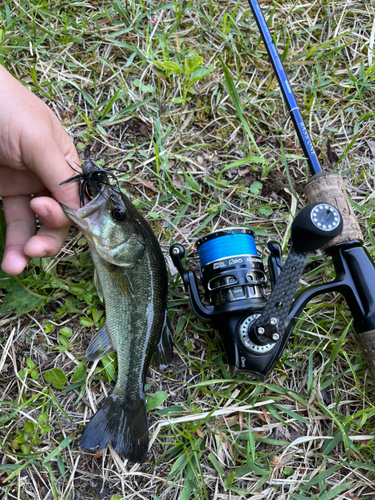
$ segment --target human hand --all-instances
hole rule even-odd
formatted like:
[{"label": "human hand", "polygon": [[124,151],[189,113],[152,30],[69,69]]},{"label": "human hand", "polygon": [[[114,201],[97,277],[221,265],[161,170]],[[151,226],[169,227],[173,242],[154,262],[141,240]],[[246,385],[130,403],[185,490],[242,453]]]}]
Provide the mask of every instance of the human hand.
[{"label": "human hand", "polygon": [[[79,198],[76,183],[70,183],[59,186],[62,182],[73,175],[69,164],[78,169],[79,161],[74,145],[53,112],[40,100],[15,79],[0,65],[0,192],[7,229],[5,249],[1,268],[4,272],[11,275],[19,274],[25,267],[29,257],[42,257],[55,255],[64,244],[71,222],[60,207],[59,202],[73,209],[79,209]],[[41,226],[36,236],[36,222],[35,213],[39,218]]]}]

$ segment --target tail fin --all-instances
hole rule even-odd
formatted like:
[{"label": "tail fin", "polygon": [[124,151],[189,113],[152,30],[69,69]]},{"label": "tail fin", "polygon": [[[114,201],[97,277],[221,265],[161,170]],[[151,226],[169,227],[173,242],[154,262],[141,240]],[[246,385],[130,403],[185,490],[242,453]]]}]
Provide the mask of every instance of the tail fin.
[{"label": "tail fin", "polygon": [[84,449],[90,450],[105,449],[111,442],[114,449],[124,458],[136,463],[143,463],[145,459],[148,449],[148,428],[145,397],[141,397],[136,403],[130,406],[128,402],[113,395],[106,399],[101,407],[93,417],[86,428],[80,440],[80,446]]}]

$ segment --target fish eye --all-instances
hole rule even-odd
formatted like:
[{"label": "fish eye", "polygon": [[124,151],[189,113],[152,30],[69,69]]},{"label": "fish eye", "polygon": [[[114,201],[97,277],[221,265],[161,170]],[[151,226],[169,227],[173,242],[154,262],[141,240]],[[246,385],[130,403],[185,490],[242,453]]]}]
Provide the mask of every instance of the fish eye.
[{"label": "fish eye", "polygon": [[115,207],[112,211],[112,218],[116,221],[124,221],[126,217],[126,212],[123,208],[119,207]]}]

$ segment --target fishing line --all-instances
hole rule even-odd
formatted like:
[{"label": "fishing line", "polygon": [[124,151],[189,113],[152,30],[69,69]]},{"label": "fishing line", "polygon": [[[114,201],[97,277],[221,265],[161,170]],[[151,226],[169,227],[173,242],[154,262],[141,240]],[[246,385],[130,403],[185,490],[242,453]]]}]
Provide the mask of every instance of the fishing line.
[{"label": "fishing line", "polygon": [[161,125],[160,118],[159,103],[157,97],[157,93],[154,72],[153,56],[152,45],[152,36],[153,32],[152,27],[152,0],[149,0],[149,15],[150,37],[150,51],[151,69],[151,73],[154,91],[155,101],[156,114],[157,136],[157,140],[159,152],[159,161],[161,162],[162,170],[162,177],[164,185],[166,201],[166,208],[170,239],[170,245],[173,245],[172,226],[170,216],[169,204],[165,172],[165,162],[164,149],[162,144],[161,135]]},{"label": "fishing line", "polygon": [[[92,120],[98,125],[106,130],[106,131],[117,143],[118,149],[126,153],[125,149],[120,145],[122,144],[119,138],[113,132],[110,127],[104,124],[94,115]],[[10,8],[6,0],[4,2],[9,11],[9,14],[14,22],[17,23],[28,39],[34,44],[34,41],[30,34],[28,33],[17,17],[13,14],[14,8]],[[65,81],[66,86],[68,86],[77,98],[80,98],[82,94],[79,94],[75,88],[67,81]],[[66,94],[64,88],[59,86],[59,90],[64,94],[70,104],[74,104],[72,100]],[[46,61],[50,62],[53,60],[43,53],[43,57]],[[61,35],[65,34],[60,30],[56,29],[56,32]],[[118,169],[112,169],[110,170],[118,171]],[[85,98],[87,104],[92,107],[87,101]],[[136,160],[141,164],[142,163],[140,160]],[[108,146],[105,142],[104,145]],[[72,126],[75,127],[75,125]]]},{"label": "fishing line", "polygon": [[220,231],[212,233],[210,236],[217,235],[217,236],[202,243],[198,246],[198,252],[202,268],[209,263],[222,260],[222,259],[230,257],[236,257],[242,255],[257,256],[258,254],[256,248],[254,239],[251,234],[242,234],[234,231],[230,234],[220,235]]}]

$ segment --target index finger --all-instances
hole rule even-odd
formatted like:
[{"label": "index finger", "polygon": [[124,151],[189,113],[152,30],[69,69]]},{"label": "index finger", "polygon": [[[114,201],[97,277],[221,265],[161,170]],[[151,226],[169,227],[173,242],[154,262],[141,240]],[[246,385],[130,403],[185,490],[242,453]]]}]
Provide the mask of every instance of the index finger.
[{"label": "index finger", "polygon": [[52,130],[48,127],[44,126],[43,140],[40,139],[41,136],[39,128],[37,138],[26,134],[23,138],[22,148],[24,161],[25,165],[29,168],[39,177],[55,199],[61,203],[73,209],[78,209],[80,205],[77,183],[60,184],[76,174],[74,170],[81,171],[78,155],[72,142],[52,112],[53,119],[57,121],[57,131],[51,126]]},{"label": "index finger", "polygon": [[52,195],[57,201],[74,209],[78,209],[80,205],[77,183],[63,183],[68,179],[78,174],[75,170],[81,171],[78,158],[71,154],[66,158],[58,148],[51,148],[39,151],[38,158],[38,162],[35,166],[35,170],[46,186]]}]

